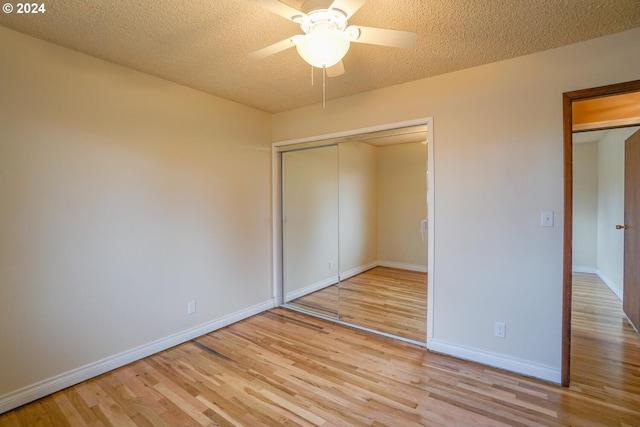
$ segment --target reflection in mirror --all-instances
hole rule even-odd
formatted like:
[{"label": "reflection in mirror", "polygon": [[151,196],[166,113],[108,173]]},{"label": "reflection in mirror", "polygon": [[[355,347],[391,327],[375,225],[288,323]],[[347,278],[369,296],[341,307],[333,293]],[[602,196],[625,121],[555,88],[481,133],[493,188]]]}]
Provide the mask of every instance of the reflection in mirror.
[{"label": "reflection in mirror", "polygon": [[[337,318],[338,314],[338,289],[321,293],[315,291],[326,288],[338,282],[338,147],[334,145],[282,153],[283,269],[284,302],[291,302],[301,308],[324,315]],[[307,298],[299,299],[307,294]]]},{"label": "reflection in mirror", "polygon": [[[387,145],[370,145],[369,141],[340,144],[340,244],[341,250],[340,319],[346,322],[389,334],[421,342],[426,341],[426,301],[427,281],[426,228],[423,224],[426,217],[426,156],[425,135],[421,141],[392,144],[398,139],[386,140]],[[344,178],[342,167],[345,158],[360,157],[352,147],[353,143],[371,147],[375,154],[375,192],[375,209],[359,209],[359,214],[353,217],[351,223],[375,221],[375,234],[368,239],[375,243],[375,262],[365,264],[364,272],[352,277],[350,270],[342,270],[342,262],[355,253],[366,239],[358,239],[355,235],[345,236],[349,222],[343,220],[344,206],[352,206],[356,198],[348,193],[343,201]],[[349,249],[343,257],[342,248],[348,245]]]},{"label": "reflection in mirror", "polygon": [[[427,266],[426,205],[426,169],[427,165],[426,126],[409,127],[334,140],[337,170],[332,169],[324,183],[308,184],[310,180],[321,177],[317,171],[319,162],[329,163],[328,152],[319,152],[318,148],[282,153],[283,187],[286,222],[283,243],[284,247],[285,303],[291,307],[315,312],[358,327],[422,343],[426,341]],[[334,236],[337,240],[325,235],[314,244],[310,236],[320,234],[320,230],[309,229],[317,219],[309,202],[310,198],[316,201],[324,200],[323,209],[336,213],[337,230]],[[323,244],[338,249],[338,270],[329,274],[311,276],[309,272],[324,263],[316,261],[328,258],[328,250],[318,259]],[[292,228],[289,204],[295,205],[300,214],[309,217]],[[334,195],[325,190],[323,198],[309,195],[324,185],[338,190]],[[303,155],[295,160],[301,176],[294,176],[290,154]],[[302,240],[314,249],[303,245],[296,248],[290,245]],[[308,201],[291,202],[293,197]],[[323,230],[328,231],[330,227],[325,224]],[[296,177],[296,184],[288,182]]]}]

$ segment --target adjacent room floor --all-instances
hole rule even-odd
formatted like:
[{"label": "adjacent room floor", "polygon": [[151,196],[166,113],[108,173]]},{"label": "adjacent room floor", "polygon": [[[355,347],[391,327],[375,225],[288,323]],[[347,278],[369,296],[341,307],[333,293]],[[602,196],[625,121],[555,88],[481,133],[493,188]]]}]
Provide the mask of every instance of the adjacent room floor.
[{"label": "adjacent room floor", "polygon": [[[595,397],[614,406],[626,402],[632,405],[636,411],[640,411],[640,334],[636,332],[622,311],[622,303],[608,287],[594,274],[573,273],[571,352],[570,389]],[[640,421],[635,423],[630,425],[640,425]]]}]

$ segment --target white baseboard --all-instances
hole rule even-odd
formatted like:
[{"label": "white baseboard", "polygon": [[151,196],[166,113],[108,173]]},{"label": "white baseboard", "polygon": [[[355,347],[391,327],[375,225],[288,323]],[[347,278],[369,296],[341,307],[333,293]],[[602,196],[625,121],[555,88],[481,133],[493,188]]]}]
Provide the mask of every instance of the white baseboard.
[{"label": "white baseboard", "polygon": [[288,302],[338,283],[339,280],[345,280],[349,278],[378,266],[388,267],[420,272],[426,272],[426,266],[415,265],[411,264],[387,261],[375,261],[370,263],[359,266],[341,273],[337,276],[333,276],[327,279],[306,286],[302,288],[285,294],[285,302]]},{"label": "white baseboard", "polygon": [[597,270],[596,273],[599,277],[612,292],[622,301],[623,298],[622,287],[616,286],[616,284],[599,270]]},{"label": "white baseboard", "polygon": [[0,414],[58,391],[154,354],[208,333],[267,310],[275,306],[274,299],[263,302],[220,318],[186,330],[132,349],[92,363],[0,396]]},{"label": "white baseboard", "polygon": [[432,351],[494,367],[519,374],[559,384],[561,380],[561,372],[560,368],[556,368],[506,356],[457,345],[431,338],[428,344],[428,349]]},{"label": "white baseboard", "polygon": [[593,267],[579,266],[574,266],[576,265],[572,266],[572,272],[580,273],[597,274],[597,269]]},{"label": "white baseboard", "polygon": [[314,292],[335,284],[338,283],[338,276],[336,275],[315,283],[306,286],[302,288],[285,294],[285,302],[288,302]]},{"label": "white baseboard", "polygon": [[419,265],[397,262],[381,260],[377,262],[378,266],[394,268],[411,271],[422,272],[426,273],[427,269],[426,265]]},{"label": "white baseboard", "polygon": [[349,278],[376,267],[380,264],[376,261],[370,263],[363,265],[357,267],[346,271],[341,273],[340,274],[340,280],[345,280]]}]

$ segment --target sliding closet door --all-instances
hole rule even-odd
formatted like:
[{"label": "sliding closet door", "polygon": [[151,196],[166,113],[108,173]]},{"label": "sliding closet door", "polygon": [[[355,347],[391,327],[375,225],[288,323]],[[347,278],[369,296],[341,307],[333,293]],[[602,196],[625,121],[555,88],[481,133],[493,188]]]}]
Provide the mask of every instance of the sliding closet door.
[{"label": "sliding closet door", "polygon": [[385,326],[385,331],[395,335],[426,343],[427,295],[427,205],[426,200],[427,154],[426,145],[421,142],[379,146],[378,179],[378,254],[379,264],[382,268],[379,280],[388,285],[393,292],[387,303],[393,306],[393,315]]},{"label": "sliding closet door", "polygon": [[282,152],[283,238],[283,288],[284,303],[322,315],[338,318],[338,291],[337,287],[339,266],[338,211],[338,148],[334,145],[286,152]]},{"label": "sliding closet door", "polygon": [[420,343],[426,342],[427,272],[427,188],[427,131],[426,126],[422,125],[325,140],[308,142],[280,148],[282,194],[283,302],[288,307],[327,317],[358,327]]},{"label": "sliding closet door", "polygon": [[339,209],[340,265],[339,320],[350,324],[419,342],[426,342],[427,262],[426,209],[426,171],[427,167],[426,131],[401,139],[388,136],[379,139],[369,138],[339,144]]}]

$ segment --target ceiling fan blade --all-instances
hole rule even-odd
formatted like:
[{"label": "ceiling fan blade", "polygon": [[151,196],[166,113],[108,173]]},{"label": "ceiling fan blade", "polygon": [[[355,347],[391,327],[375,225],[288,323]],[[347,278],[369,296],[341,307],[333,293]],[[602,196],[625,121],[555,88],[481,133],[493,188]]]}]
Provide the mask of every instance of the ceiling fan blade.
[{"label": "ceiling fan blade", "polygon": [[392,47],[407,48],[412,46],[416,41],[418,36],[416,33],[403,31],[361,26],[349,26],[345,31],[356,29],[359,30],[359,35],[353,42],[362,43],[387,46]]},{"label": "ceiling fan blade", "polygon": [[344,73],[345,72],[344,65],[342,61],[341,61],[331,67],[325,69],[327,77],[335,77],[340,75]]},{"label": "ceiling fan blade", "polygon": [[296,45],[292,42],[292,38],[289,38],[253,52],[248,55],[249,58],[257,60],[262,59],[271,55],[278,53]]},{"label": "ceiling fan blade", "polygon": [[338,9],[346,13],[348,19],[359,10],[359,8],[368,0],[335,0],[331,6],[332,9]]},{"label": "ceiling fan blade", "polygon": [[277,0],[248,0],[263,8],[292,21],[294,17],[298,16],[302,16],[306,15],[302,12]]}]

